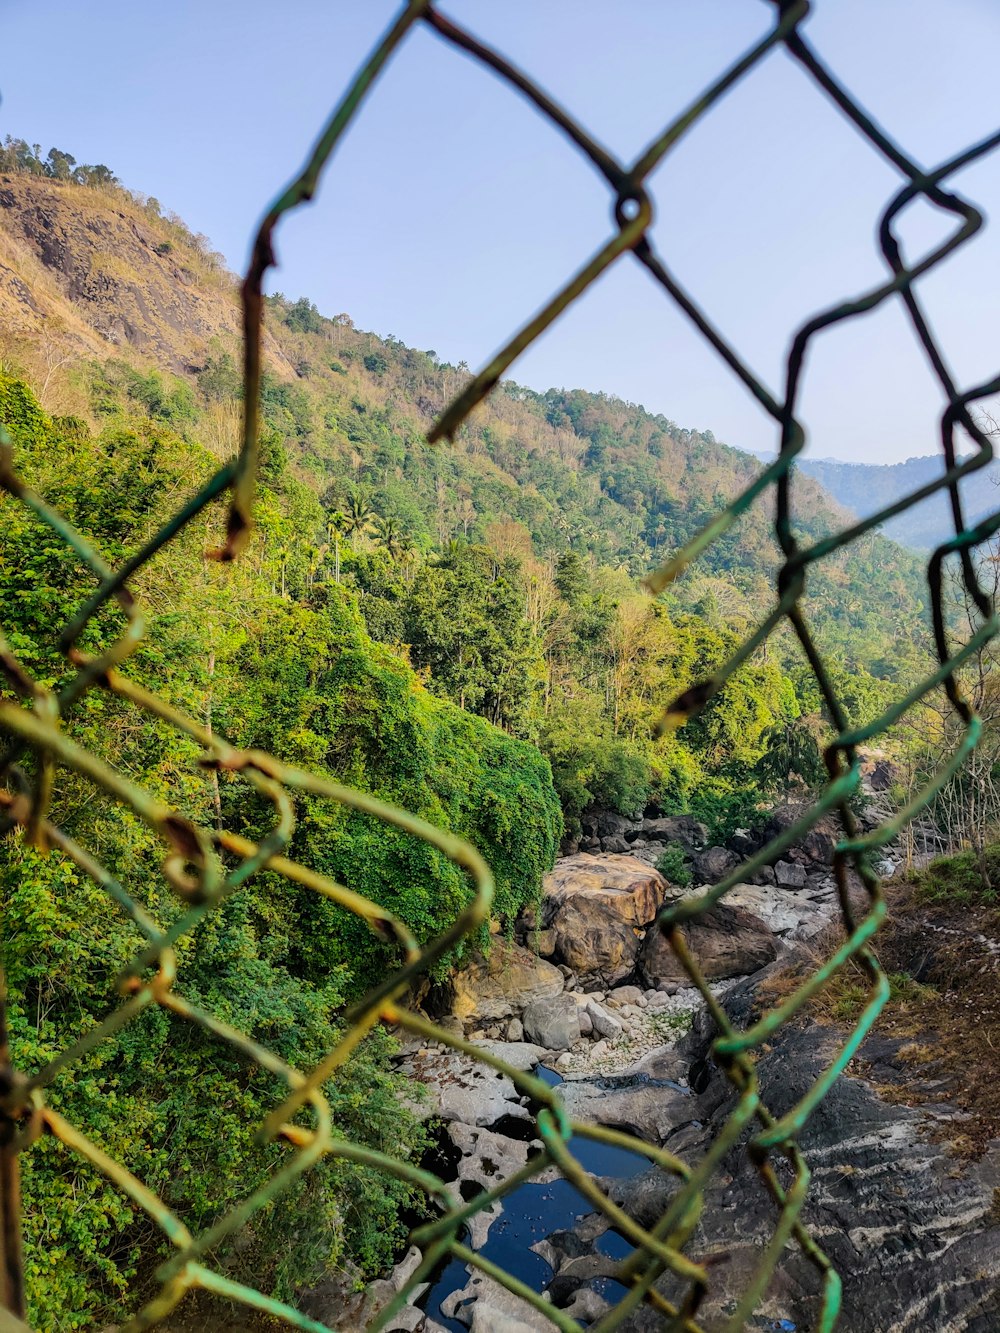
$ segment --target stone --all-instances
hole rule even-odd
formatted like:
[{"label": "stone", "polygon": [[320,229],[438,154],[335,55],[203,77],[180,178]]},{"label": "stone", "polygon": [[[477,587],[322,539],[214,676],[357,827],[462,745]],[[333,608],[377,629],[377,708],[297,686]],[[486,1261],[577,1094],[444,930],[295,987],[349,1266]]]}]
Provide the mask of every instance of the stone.
[{"label": "stone", "polygon": [[564,980],[558,969],[526,949],[497,938],[493,943],[488,958],[478,954],[465,966],[455,972],[451,979],[451,1010],[455,1016],[467,1023],[476,1022],[480,1025],[511,1017],[534,999],[549,998],[563,992]]},{"label": "stone", "polygon": [[609,913],[633,927],[641,928],[654,920],[666,897],[666,883],[662,876],[635,858],[619,856],[613,857],[578,854],[558,861],[543,883],[543,915],[546,925],[557,927],[560,910],[570,902],[588,899],[600,903]]},{"label": "stone", "polygon": [[805,886],[807,878],[807,873],[804,866],[787,861],[778,861],[774,867],[776,882],[779,887],[786,888],[801,888]]},{"label": "stone", "polygon": [[[688,945],[707,980],[718,980],[750,974],[772,962],[777,955],[777,944],[771,932],[761,919],[742,909],[720,903],[683,927]],[[647,985],[653,988],[665,980],[689,985],[689,979],[661,931],[648,932],[639,955],[639,967]]]},{"label": "stone", "polygon": [[636,1005],[642,997],[642,992],[639,987],[632,985],[625,985],[613,989],[608,996],[608,1002],[617,1005]]},{"label": "stone", "polygon": [[[488,1126],[507,1116],[531,1122],[531,1116],[522,1104],[520,1094],[510,1078],[464,1052],[446,1048],[438,1052],[415,1053],[401,1062],[401,1070],[426,1089],[427,1097],[412,1103],[410,1109],[421,1118],[436,1117],[445,1122],[458,1121],[471,1126]],[[521,1056],[519,1067],[530,1070],[546,1052],[536,1046],[483,1041],[483,1049],[515,1064]]]},{"label": "stone", "polygon": [[727,848],[715,846],[706,849],[694,856],[693,867],[696,881],[704,884],[713,885],[718,883],[739,865],[739,857]]},{"label": "stone", "polygon": [[473,1333],[550,1333],[554,1325],[530,1304],[481,1272],[476,1271],[471,1274],[465,1287],[449,1295],[441,1304],[442,1314],[469,1326]]},{"label": "stone", "polygon": [[736,885],[725,897],[726,905],[743,908],[761,918],[775,935],[789,939],[807,939],[817,933],[832,917],[836,906],[828,894],[823,895],[823,901],[817,902],[812,896],[779,888],[752,884]]},{"label": "stone", "polygon": [[523,1027],[521,1020],[515,1017],[508,1024],[505,1033],[505,1038],[507,1042],[522,1042],[524,1034]]},{"label": "stone", "polygon": [[592,1000],[588,1004],[586,1012],[592,1024],[593,1031],[601,1037],[613,1040],[620,1036],[624,1029],[623,1023],[600,1004]]},{"label": "stone", "polygon": [[571,996],[559,995],[550,998],[534,1000],[525,1008],[522,1020],[526,1036],[550,1050],[566,1050],[580,1039],[579,1009]]},{"label": "stone", "polygon": [[640,825],[643,836],[651,841],[655,840],[663,843],[678,842],[689,852],[704,846],[707,841],[708,833],[706,826],[689,815],[644,818]]},{"label": "stone", "polygon": [[601,840],[601,848],[604,853],[613,854],[622,854],[629,852],[629,844],[623,836],[619,835],[612,835]]},{"label": "stone", "polygon": [[648,1078],[618,1077],[613,1076],[594,1079],[580,1079],[565,1082],[560,1089],[566,1111],[574,1119],[585,1120],[634,1133],[648,1143],[660,1146],[675,1127],[693,1118],[693,1106],[690,1094],[672,1087],[664,1081]]},{"label": "stone", "polygon": [[547,929],[529,933],[527,939],[528,947],[533,949],[541,958],[551,959],[557,950],[557,932],[551,929]]},{"label": "stone", "polygon": [[595,1026],[589,1008],[583,1008],[578,1012],[578,1017],[581,1035],[585,1037],[590,1036],[595,1030]]}]

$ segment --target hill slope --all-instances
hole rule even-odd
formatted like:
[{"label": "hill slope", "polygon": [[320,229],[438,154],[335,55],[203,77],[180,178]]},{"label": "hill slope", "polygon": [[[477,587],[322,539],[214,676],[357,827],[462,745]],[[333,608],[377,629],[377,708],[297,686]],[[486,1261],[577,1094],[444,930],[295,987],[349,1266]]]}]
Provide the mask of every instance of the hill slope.
[{"label": "hill slope", "polygon": [[[910,458],[899,464],[858,464],[829,459],[803,459],[800,469],[818,482],[841,504],[860,517],[866,517],[941,476],[944,470],[942,457],[936,455]],[[945,494],[930,497],[912,509],[891,519],[884,527],[885,534],[895,541],[917,550],[931,550],[954,534],[949,500]],[[960,487],[968,521],[975,523],[994,510],[1000,502],[1000,462],[961,480]]]},{"label": "hill slope", "polygon": [[[427,427],[468,378],[468,368],[354,327],[347,314],[325,319],[308,300],[268,300],[269,361],[262,388],[265,471],[287,467],[321,499],[323,527],[301,529],[291,540],[312,581],[344,582],[355,589],[370,633],[413,662],[433,691],[540,745],[552,764],[570,830],[589,801],[632,810],[651,794],[673,806],[708,798],[710,777],[731,797],[753,802],[754,768],[775,732],[821,707],[791,633],[782,631],[733,684],[731,692],[677,739],[651,740],[652,725],[669,699],[720,664],[771,608],[777,556],[770,507],[755,506],[656,604],[640,593],[637,580],[682,545],[758,472],[756,459],[609,394],[557,389],[541,393],[505,380],[448,446],[427,446]],[[114,185],[99,188],[10,169],[0,176],[0,256],[8,256],[0,291],[12,360],[37,387],[49,411],[82,417],[95,430],[142,417],[222,456],[238,438],[240,395],[237,284],[180,221]],[[806,613],[854,719],[868,720],[891,691],[914,676],[925,633],[919,561],[876,534],[810,570]],[[793,516],[802,541],[815,541],[849,521],[846,513],[812,478],[798,475]]]}]

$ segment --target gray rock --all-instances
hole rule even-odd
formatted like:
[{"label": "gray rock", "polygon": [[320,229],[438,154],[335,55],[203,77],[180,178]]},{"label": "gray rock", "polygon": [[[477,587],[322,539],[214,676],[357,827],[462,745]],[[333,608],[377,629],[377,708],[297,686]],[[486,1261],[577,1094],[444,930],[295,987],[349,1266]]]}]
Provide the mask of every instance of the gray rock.
[{"label": "gray rock", "polygon": [[803,866],[789,861],[778,861],[774,868],[777,886],[784,888],[801,888],[805,886],[807,878],[807,872]]},{"label": "gray rock", "polygon": [[506,1042],[518,1043],[523,1040],[524,1033],[522,1021],[515,1017],[508,1023],[505,1034]]},{"label": "gray rock", "polygon": [[[685,925],[684,930],[688,944],[705,976],[712,981],[751,974],[774,960],[777,955],[777,944],[772,933],[760,918],[742,909],[721,903]],[[648,987],[658,987],[662,981],[690,984],[688,977],[665,937],[659,930],[649,930],[639,955],[639,967]]]},{"label": "gray rock", "polygon": [[695,855],[693,863],[696,880],[701,883],[711,885],[717,884],[739,865],[739,858],[735,853],[724,847],[711,847]]},{"label": "gray rock", "polygon": [[560,995],[547,999],[537,1000],[528,1005],[523,1014],[524,1029],[529,1038],[550,1050],[566,1050],[580,1040],[579,1008],[569,995]]},{"label": "gray rock", "polygon": [[619,835],[613,835],[601,839],[601,848],[604,853],[613,854],[621,854],[629,852],[629,844],[623,836]]},{"label": "gray rock", "polygon": [[623,1023],[600,1004],[592,1000],[587,1005],[587,1014],[592,1024],[593,1030],[598,1036],[612,1040],[620,1036],[624,1029]]},{"label": "gray rock", "polygon": [[595,1031],[595,1026],[589,1008],[579,1009],[578,1018],[581,1035],[585,1037],[589,1036]]},{"label": "gray rock", "polygon": [[631,1132],[653,1145],[661,1145],[675,1128],[693,1118],[693,1100],[689,1094],[672,1088],[663,1082],[647,1077],[634,1078],[625,1077],[575,1080],[566,1082],[560,1089],[567,1112],[573,1118],[586,1120]]},{"label": "gray rock", "polygon": [[679,816],[665,816],[643,819],[640,826],[644,836],[651,841],[655,840],[663,843],[678,842],[689,852],[704,846],[708,837],[708,831],[706,827],[691,816],[681,815]]}]

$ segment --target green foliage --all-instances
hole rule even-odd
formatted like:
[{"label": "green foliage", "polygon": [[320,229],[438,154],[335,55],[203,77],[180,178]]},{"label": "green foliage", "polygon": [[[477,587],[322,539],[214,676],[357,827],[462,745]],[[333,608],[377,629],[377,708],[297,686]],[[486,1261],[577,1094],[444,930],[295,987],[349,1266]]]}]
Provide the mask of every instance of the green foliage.
[{"label": "green foliage", "polygon": [[656,869],[673,885],[683,888],[688,887],[693,881],[693,874],[683,845],[678,842],[668,843],[656,864]]},{"label": "green foliage", "polygon": [[913,877],[919,897],[927,901],[947,903],[992,905],[998,901],[1000,884],[1000,844],[993,844],[986,847],[981,854],[972,849],[950,856],[937,858]]},{"label": "green foliage", "polygon": [[[547,763],[537,750],[431,693],[405,661],[366,634],[353,589],[335,584],[315,557],[325,538],[323,512],[313,493],[290,475],[276,434],[258,505],[258,532],[249,558],[228,567],[204,562],[205,530],[187,530],[132,584],[139,603],[152,607],[147,637],[126,672],[242,744],[260,746],[404,806],[469,837],[495,867],[498,915],[509,918],[536,896],[553,858],[562,822]],[[208,1225],[273,1171],[288,1149],[255,1145],[252,1134],[281,1091],[271,1077],[247,1067],[199,1029],[156,1009],[105,1043],[51,1088],[52,1105],[165,1198],[195,1231]],[[332,905],[269,874],[260,874],[180,944],[180,994],[253,1036],[299,1067],[310,1067],[334,1042],[344,1004],[396,960],[395,954]],[[23,384],[0,376],[0,418],[11,433],[20,473],[115,562],[136,548],[217,464],[194,443],[182,441],[152,410],[161,399],[137,393],[137,379],[113,366],[105,384],[113,408],[99,436],[45,417]],[[0,847],[0,900],[15,1063],[32,1071],[119,1004],[110,983],[139,945],[138,933],[103,892],[56,853],[45,857],[8,838]],[[99,1326],[122,1315],[122,1295],[166,1254],[158,1234],[119,1192],[52,1140],[25,1157],[25,1181],[33,1326],[41,1331]],[[329,1158],[257,1218],[239,1247],[220,1256],[228,1270],[282,1296],[350,1260],[370,1275],[384,1269],[403,1240],[401,1215],[419,1204],[407,1186]],[[302,799],[292,854],[401,913],[423,940],[441,932],[469,900],[472,889],[455,867],[427,846],[324,801]],[[93,589],[93,578],[21,504],[0,498],[0,593],[6,637],[26,667],[47,685],[58,684],[67,666],[54,645],[58,629]],[[165,800],[208,825],[215,819],[212,785],[198,770],[196,746],[166,727],[142,724],[116,699],[92,691],[66,720],[71,736]],[[392,1040],[376,1029],[327,1087],[338,1134],[415,1159],[423,1149],[424,1131],[402,1102],[415,1092],[392,1068]],[[158,874],[159,849],[144,824],[70,773],[61,773],[54,811],[55,820],[102,859],[161,921],[180,909]],[[231,775],[222,774],[217,795],[224,826],[259,838],[274,813]],[[121,633],[121,618],[111,609],[90,628],[84,646],[92,650]]]}]

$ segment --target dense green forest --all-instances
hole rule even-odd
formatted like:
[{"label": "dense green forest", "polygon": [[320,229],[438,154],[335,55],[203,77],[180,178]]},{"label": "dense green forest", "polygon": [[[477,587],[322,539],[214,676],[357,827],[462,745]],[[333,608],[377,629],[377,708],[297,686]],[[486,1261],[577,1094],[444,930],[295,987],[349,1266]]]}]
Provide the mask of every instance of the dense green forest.
[{"label": "dense green forest", "polygon": [[[683,731],[656,738],[654,725],[670,699],[720,664],[771,605],[776,555],[768,514],[758,506],[662,597],[650,599],[639,582],[749,480],[758,464],[734,449],[614,397],[575,390],[540,393],[505,381],[450,446],[428,447],[425,430],[469,370],[322,315],[309,302],[269,298],[261,491],[252,548],[231,567],[204,561],[219,515],[193,525],[132,582],[151,629],[126,671],[230,738],[374,792],[472,840],[494,868],[500,928],[535,898],[560,845],[572,845],[586,809],[693,811],[720,837],[757,819],[790,780],[814,781],[826,721],[811,675],[790,636],[779,633]],[[122,349],[100,360],[76,353],[43,378],[28,353],[7,359],[0,380],[0,418],[14,435],[15,467],[115,563],[134,550],[210,473],[236,442],[242,398],[236,342],[220,334],[171,371]],[[52,1102],[200,1227],[266,1173],[272,1159],[249,1138],[276,1089],[158,1011],[148,1014],[52,1090]],[[386,949],[333,906],[262,873],[201,928],[183,955],[185,994],[303,1066],[329,1045],[344,1004],[385,969]],[[135,949],[137,934],[106,897],[62,861],[6,841],[0,873],[16,1062],[31,1069],[81,1033],[113,1005],[109,980]],[[114,1317],[129,1278],[148,1269],[156,1241],[132,1206],[47,1141],[25,1163],[31,1247],[33,1318],[39,1330],[87,1327]],[[853,721],[867,721],[921,669],[925,629],[917,561],[876,534],[827,559],[810,576],[807,611]],[[405,1189],[328,1160],[261,1218],[248,1245],[225,1261],[282,1295],[349,1259],[371,1274],[385,1265],[401,1238]],[[470,890],[451,864],[423,845],[313,799],[300,800],[293,855],[394,909],[425,940],[451,922]],[[233,779],[199,777],[192,746],[161,726],[140,725],[123,703],[90,692],[67,721],[72,735],[194,818],[255,837],[268,816]],[[29,673],[53,687],[69,669],[55,648],[58,632],[93,582],[24,508],[1,498],[0,583],[4,634]],[[160,885],[152,836],[130,814],[63,773],[55,795],[56,820],[120,874],[160,920],[178,909]],[[419,1154],[423,1130],[401,1104],[388,1035],[377,1031],[329,1087],[337,1125],[354,1139]],[[33,151],[3,169],[54,179],[86,204],[95,186],[68,156]],[[842,524],[844,515],[809,478],[798,478],[796,526],[805,541]],[[169,240],[149,246],[158,262],[197,244],[172,220]],[[23,379],[73,404],[73,414],[46,415]],[[92,649],[118,630],[110,611],[89,630]],[[159,204],[139,200],[135,217],[160,219]]]},{"label": "dense green forest", "polygon": [[[537,750],[431,694],[399,656],[369,639],[350,588],[314,578],[298,534],[321,531],[322,513],[312,494],[290,476],[275,452],[265,472],[255,550],[246,563],[223,569],[204,562],[205,528],[188,532],[143,573],[134,591],[152,610],[150,636],[128,667],[132,675],[247,746],[261,746],[377,793],[469,838],[488,856],[498,878],[498,910],[508,917],[536,897],[562,827],[547,764]],[[156,1011],[101,1047],[50,1092],[53,1104],[200,1227],[241,1197],[273,1162],[251,1137],[277,1088],[193,1029]],[[261,875],[198,930],[197,947],[182,946],[186,996],[269,1045],[288,1061],[307,1066],[329,1047],[344,1001],[372,980],[384,960],[352,916],[269,875]],[[18,1065],[31,1069],[77,1037],[113,1006],[112,978],[135,951],[140,937],[109,897],[56,855],[47,857],[7,841],[0,874],[13,1045]],[[212,469],[211,457],[160,423],[119,417],[94,438],[78,420],[47,420],[21,382],[0,378],[0,417],[13,435],[18,468],[112,563],[142,540]],[[43,1329],[85,1327],[112,1314],[141,1257],[148,1272],[152,1237],[140,1214],[101,1180],[47,1141],[25,1159],[34,1326]],[[350,1257],[372,1273],[385,1265],[401,1237],[397,1215],[407,1191],[330,1160],[267,1214],[237,1263],[281,1292]],[[425,845],[317,800],[302,801],[292,854],[394,908],[424,940],[442,931],[471,892],[452,864]],[[6,636],[26,670],[50,687],[69,670],[55,648],[58,630],[94,583],[73,557],[18,504],[0,500],[0,586]],[[70,719],[70,734],[194,818],[255,837],[270,817],[223,777],[218,796],[193,767],[193,746],[164,727],[143,725],[115,699],[88,693]],[[83,781],[62,773],[54,807],[57,822],[111,867],[155,917],[168,921],[178,908],[161,884],[155,840],[130,812],[100,799]],[[339,1130],[360,1141],[418,1151],[422,1131],[401,1105],[386,1035],[377,1031],[329,1089]],[[118,632],[110,614],[90,635],[91,649]]]}]

